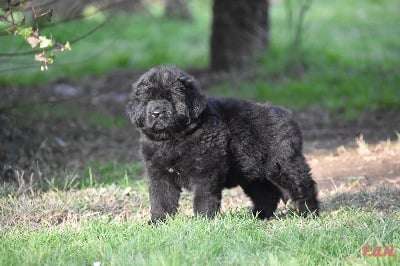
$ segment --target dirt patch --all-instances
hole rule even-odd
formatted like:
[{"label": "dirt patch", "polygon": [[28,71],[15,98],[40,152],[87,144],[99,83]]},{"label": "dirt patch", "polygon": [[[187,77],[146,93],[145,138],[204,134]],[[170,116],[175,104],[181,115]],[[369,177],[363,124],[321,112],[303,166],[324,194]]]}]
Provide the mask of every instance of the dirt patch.
[{"label": "dirt patch", "polygon": [[18,197],[9,197],[0,203],[2,214],[0,218],[0,224],[2,228],[21,226],[33,228],[37,228],[41,226],[61,226],[89,220],[97,220],[114,221],[119,222],[129,220],[141,220],[149,214],[149,206],[147,198],[144,193],[136,192],[129,188],[124,189],[116,186],[108,186],[101,188],[89,188],[80,190],[60,191],[51,191],[39,194],[33,193],[25,193]]},{"label": "dirt patch", "polygon": [[309,154],[307,157],[314,176],[319,186],[320,190],[336,190],[342,186],[346,186],[356,188],[364,188],[386,184],[392,187],[400,187],[400,141],[393,142],[388,140],[379,144],[369,145],[363,141],[362,136],[354,141],[358,148],[347,148],[344,146],[340,146],[330,154]]}]

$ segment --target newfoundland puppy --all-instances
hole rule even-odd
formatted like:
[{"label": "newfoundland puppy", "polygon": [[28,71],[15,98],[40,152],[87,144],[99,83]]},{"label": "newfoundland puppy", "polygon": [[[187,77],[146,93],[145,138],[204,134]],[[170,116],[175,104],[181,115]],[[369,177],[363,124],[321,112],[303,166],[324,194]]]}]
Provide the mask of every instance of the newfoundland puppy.
[{"label": "newfoundland puppy", "polygon": [[151,205],[151,221],[154,222],[176,213],[182,187],[194,192],[193,210],[195,214],[212,217],[219,211],[222,189],[240,186],[253,202],[253,214],[262,219],[271,217],[276,209],[280,199],[286,200],[289,196],[293,201],[299,214],[304,216],[308,213],[318,214],[319,207],[316,186],[302,152],[302,139],[299,127],[289,112],[282,108],[266,103],[261,104],[251,101],[205,97],[200,90],[200,83],[188,74],[177,68],[164,66],[151,69],[140,77],[134,84],[127,108],[127,113],[130,120],[141,132],[141,151],[147,171]]}]

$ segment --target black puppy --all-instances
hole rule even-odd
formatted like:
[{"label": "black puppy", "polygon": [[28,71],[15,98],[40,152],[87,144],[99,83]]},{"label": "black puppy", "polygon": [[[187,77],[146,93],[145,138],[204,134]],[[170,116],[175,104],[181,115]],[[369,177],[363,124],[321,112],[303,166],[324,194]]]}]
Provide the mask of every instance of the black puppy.
[{"label": "black puppy", "polygon": [[141,151],[146,167],[149,181],[151,206],[151,220],[155,221],[176,213],[181,190],[185,188],[194,192],[194,212],[212,218],[220,208],[222,189],[241,186],[254,203],[253,212],[260,218],[268,218],[272,216],[280,199],[288,196],[295,202],[298,213],[305,215],[309,212],[318,214],[319,205],[316,198],[317,190],[302,152],[302,139],[300,129],[289,113],[282,108],[268,104],[263,104],[242,100],[206,98],[201,92],[199,83],[191,76],[179,69],[172,67],[160,67],[151,69],[140,77],[134,85],[127,109],[127,113],[131,121],[141,131]]}]

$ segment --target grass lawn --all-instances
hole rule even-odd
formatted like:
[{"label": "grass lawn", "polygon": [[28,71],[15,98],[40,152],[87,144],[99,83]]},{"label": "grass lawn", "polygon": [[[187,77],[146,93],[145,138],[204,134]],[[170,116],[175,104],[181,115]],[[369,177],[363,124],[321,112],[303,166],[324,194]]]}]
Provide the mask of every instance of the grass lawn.
[{"label": "grass lawn", "polygon": [[[247,209],[230,208],[213,220],[192,217],[182,214],[156,226],[147,225],[148,204],[143,201],[145,191],[137,192],[134,185],[130,194],[115,186],[104,186],[96,188],[89,188],[78,191],[50,191],[39,197],[29,197],[2,199],[0,205],[3,210],[3,223],[6,224],[4,216],[13,215],[14,220],[21,221],[15,226],[6,225],[0,232],[0,265],[90,265],[99,261],[103,265],[277,265],[398,265],[400,261],[399,253],[400,237],[399,211],[382,212],[368,208],[358,208],[338,206],[325,206],[326,211],[318,218],[301,218],[294,216],[263,222],[249,216]],[[362,247],[367,245],[372,247],[395,246],[395,257],[362,257]],[[110,215],[119,206],[118,214]],[[124,201],[128,205],[125,211]],[[353,195],[353,200],[359,196]],[[391,192],[398,193],[398,189]]]},{"label": "grass lawn", "polygon": [[[75,179],[66,176],[63,184],[47,182],[40,190],[19,195],[11,194],[0,198],[0,265],[92,265],[96,262],[106,265],[296,265],[399,265],[400,225],[399,189],[380,188],[370,191],[351,192],[338,190],[334,193],[322,193],[322,212],[319,218],[303,218],[292,215],[269,221],[259,221],[250,215],[244,195],[231,190],[224,191],[222,213],[212,220],[192,217],[191,194],[184,192],[181,199],[179,212],[177,216],[155,226],[148,225],[149,213],[148,190],[141,165],[135,163],[120,165],[111,162],[93,163]],[[395,256],[377,257],[363,256],[363,246],[378,247],[394,247]]]}]

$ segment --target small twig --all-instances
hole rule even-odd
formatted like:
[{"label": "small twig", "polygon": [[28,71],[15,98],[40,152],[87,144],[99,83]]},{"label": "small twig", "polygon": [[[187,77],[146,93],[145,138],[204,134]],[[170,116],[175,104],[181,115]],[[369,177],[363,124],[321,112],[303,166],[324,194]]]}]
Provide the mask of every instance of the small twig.
[{"label": "small twig", "polygon": [[9,9],[10,14],[12,22],[12,30],[15,31],[16,27],[14,18],[13,13],[13,4],[12,6],[11,1],[8,1]]},{"label": "small twig", "polygon": [[332,177],[329,177],[329,178],[331,182],[334,186],[336,191],[338,191],[338,188],[334,181]]},{"label": "small twig", "polygon": [[34,0],[31,0],[31,7],[32,13],[34,17],[36,29],[36,30],[39,34],[39,32],[38,17],[36,11],[34,7]]},{"label": "small twig", "polygon": [[299,17],[298,20],[295,34],[293,42],[293,46],[296,47],[297,47],[300,45],[304,24],[305,15],[311,6],[311,2],[314,0],[304,0],[301,5],[299,13]]}]

